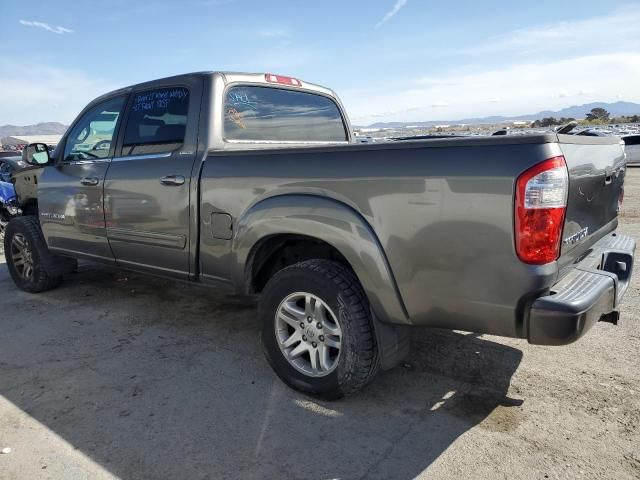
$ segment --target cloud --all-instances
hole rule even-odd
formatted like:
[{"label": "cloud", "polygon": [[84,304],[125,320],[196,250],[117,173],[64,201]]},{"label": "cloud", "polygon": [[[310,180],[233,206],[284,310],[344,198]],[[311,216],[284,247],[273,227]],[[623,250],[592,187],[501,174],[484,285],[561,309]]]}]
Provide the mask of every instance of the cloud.
[{"label": "cloud", "polygon": [[[479,72],[444,74],[438,77],[430,76],[427,84],[422,86],[419,81],[407,84],[419,86],[402,90],[382,88],[378,91],[363,95],[356,90],[344,93],[343,98],[351,115],[358,124],[366,124],[382,118],[389,121],[421,121],[454,119],[493,115],[520,115],[548,109],[561,109],[573,103],[586,103],[592,101],[616,101],[618,93],[627,101],[640,101],[640,92],[632,79],[640,78],[640,52],[621,52],[610,54],[588,55],[568,59],[534,62],[506,66]],[[501,99],[500,103],[490,103],[485,99]],[[561,97],[560,92],[567,95]]]},{"label": "cloud", "polygon": [[290,33],[288,29],[284,28],[266,28],[260,29],[257,33],[259,37],[266,38],[286,38],[290,37]]},{"label": "cloud", "polygon": [[0,56],[0,63],[4,66],[0,71],[0,125],[9,124],[25,125],[45,121],[71,122],[84,106],[95,97],[117,88],[119,86],[90,76],[81,71],[57,68],[41,65],[36,69],[22,60]]},{"label": "cloud", "polygon": [[379,28],[387,22],[392,18],[407,4],[408,0],[397,0],[392,9],[386,13],[384,17],[376,24],[375,28]]},{"label": "cloud", "polygon": [[[626,7],[592,18],[551,23],[506,32],[487,39],[476,39],[459,48],[442,48],[435,53],[423,52],[423,46],[403,52],[424,60],[424,76],[385,78],[385,83],[368,89],[368,95],[362,95],[355,87],[350,91],[342,91],[343,100],[357,123],[364,124],[374,119],[409,121],[453,119],[494,115],[519,115],[593,101],[616,101],[619,93],[625,100],[640,101],[640,93],[634,80],[640,77],[640,51],[633,46],[640,45],[640,8]],[[429,55],[444,56],[452,67],[449,71],[430,68]],[[594,41],[612,33],[616,41]],[[434,110],[432,105],[436,102],[449,104]]]},{"label": "cloud", "polygon": [[29,21],[20,19],[19,23],[25,26],[32,27],[40,28],[53,33],[58,34],[62,34],[73,33],[73,30],[60,26],[52,26],[47,23],[38,21]]},{"label": "cloud", "polygon": [[[568,51],[583,52],[587,49],[592,53],[599,53],[603,51],[611,51],[612,47],[628,44],[638,44],[640,40],[640,8],[626,7],[609,14],[587,19],[570,21],[563,21],[536,26],[524,29],[519,29],[491,38],[484,42],[464,48],[456,52],[470,55],[504,53],[515,53],[519,55],[547,54],[552,53],[566,55]],[[608,35],[613,35],[611,42],[595,40]]]}]

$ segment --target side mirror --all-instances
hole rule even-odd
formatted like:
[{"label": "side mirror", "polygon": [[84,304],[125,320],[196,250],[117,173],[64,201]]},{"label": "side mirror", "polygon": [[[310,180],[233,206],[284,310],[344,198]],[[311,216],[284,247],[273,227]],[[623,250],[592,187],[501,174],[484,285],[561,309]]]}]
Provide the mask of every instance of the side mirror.
[{"label": "side mirror", "polygon": [[23,149],[22,156],[23,161],[30,165],[35,166],[44,166],[49,164],[51,160],[48,148],[46,144],[42,143],[33,143],[28,145]]}]

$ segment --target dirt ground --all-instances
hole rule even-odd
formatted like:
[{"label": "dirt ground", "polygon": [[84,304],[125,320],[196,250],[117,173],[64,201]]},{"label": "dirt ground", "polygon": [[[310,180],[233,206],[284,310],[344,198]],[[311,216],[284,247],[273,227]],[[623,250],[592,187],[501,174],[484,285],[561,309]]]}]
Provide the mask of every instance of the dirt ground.
[{"label": "dirt ground", "polygon": [[[330,403],[318,402],[284,387],[266,364],[259,345],[254,303],[241,298],[169,281],[85,266],[59,289],[36,297],[15,290],[4,265],[0,265],[0,449],[11,448],[10,453],[0,454],[0,479],[156,478],[160,479],[285,478],[421,478],[552,479],[583,478],[640,479],[640,275],[636,273],[623,305],[620,325],[597,324],[581,342],[561,348],[529,346],[526,341],[426,329],[415,330],[412,353],[406,365],[381,374],[371,386],[348,400]],[[621,230],[640,239],[640,170],[629,171]]]}]

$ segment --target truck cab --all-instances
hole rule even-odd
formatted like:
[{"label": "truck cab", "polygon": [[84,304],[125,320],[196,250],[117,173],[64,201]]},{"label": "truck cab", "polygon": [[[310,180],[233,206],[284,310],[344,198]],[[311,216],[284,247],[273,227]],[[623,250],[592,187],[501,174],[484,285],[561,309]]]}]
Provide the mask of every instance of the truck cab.
[{"label": "truck cab", "polygon": [[212,150],[226,151],[314,145],[347,144],[351,142],[351,128],[341,102],[331,90],[292,78],[278,75],[206,72],[161,79],[108,93],[91,102],[71,125],[39,177],[37,205],[42,230],[50,250],[56,253],[105,262],[183,279],[195,278],[198,274],[198,175],[207,153]]}]

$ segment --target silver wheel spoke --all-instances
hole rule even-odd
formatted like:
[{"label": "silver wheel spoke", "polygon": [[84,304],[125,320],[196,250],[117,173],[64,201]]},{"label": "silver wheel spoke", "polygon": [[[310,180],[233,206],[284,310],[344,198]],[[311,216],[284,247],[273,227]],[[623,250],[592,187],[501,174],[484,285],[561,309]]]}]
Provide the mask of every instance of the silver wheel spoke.
[{"label": "silver wheel spoke", "polygon": [[290,314],[284,311],[281,311],[279,317],[280,319],[292,327],[298,329],[300,326],[300,320],[298,319],[292,318]]},{"label": "silver wheel spoke", "polygon": [[319,347],[319,353],[321,369],[326,371],[330,369],[331,367],[330,361],[329,350],[323,343]]},{"label": "silver wheel spoke", "polygon": [[305,316],[305,311],[297,306],[296,304],[291,302],[286,302],[288,303],[283,304],[283,310],[290,314],[293,318],[298,320],[299,321],[304,320]]},{"label": "silver wheel spoke", "polygon": [[340,348],[340,341],[329,338],[325,338],[324,344],[328,347],[332,347],[338,349]]},{"label": "silver wheel spoke", "polygon": [[24,247],[24,242],[21,236],[19,235],[15,235],[12,241],[13,244],[21,251]]},{"label": "silver wheel spoke", "polygon": [[297,342],[303,341],[302,340],[302,336],[300,332],[299,331],[295,331],[291,336],[282,343],[283,348],[288,348],[290,347]]},{"label": "silver wheel spoke", "polygon": [[326,321],[323,325],[323,327],[324,331],[329,335],[337,336],[341,336],[341,332],[340,328],[336,325],[333,325],[327,322]]},{"label": "silver wheel spoke", "polygon": [[289,353],[289,357],[293,359],[300,356],[301,355],[308,350],[308,349],[307,345],[303,342],[300,343],[300,344]]},{"label": "silver wheel spoke", "polygon": [[314,348],[309,350],[310,358],[310,362],[311,368],[315,371],[319,370],[318,365],[318,353],[319,353],[317,348]]},{"label": "silver wheel spoke", "polygon": [[309,294],[308,293],[305,297],[305,316],[313,316],[314,308],[315,304],[315,300],[313,296]]}]

